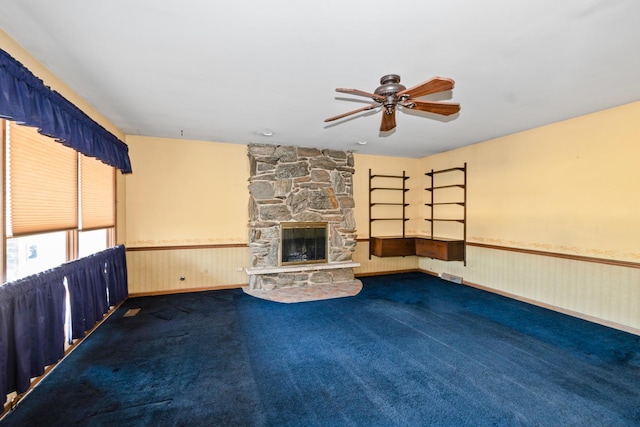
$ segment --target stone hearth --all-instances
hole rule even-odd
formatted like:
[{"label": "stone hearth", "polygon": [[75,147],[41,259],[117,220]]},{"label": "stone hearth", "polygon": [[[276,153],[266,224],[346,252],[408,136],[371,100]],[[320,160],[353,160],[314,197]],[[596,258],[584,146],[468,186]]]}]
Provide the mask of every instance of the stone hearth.
[{"label": "stone hearth", "polygon": [[[249,193],[249,225],[250,268],[246,271],[250,275],[249,290],[266,290],[287,287],[346,282],[354,280],[353,268],[360,265],[351,261],[356,244],[356,227],[354,214],[353,183],[354,163],[353,154],[345,151],[259,144],[252,144],[247,147],[250,164]],[[328,222],[328,263],[281,267],[279,263],[280,222]]]}]

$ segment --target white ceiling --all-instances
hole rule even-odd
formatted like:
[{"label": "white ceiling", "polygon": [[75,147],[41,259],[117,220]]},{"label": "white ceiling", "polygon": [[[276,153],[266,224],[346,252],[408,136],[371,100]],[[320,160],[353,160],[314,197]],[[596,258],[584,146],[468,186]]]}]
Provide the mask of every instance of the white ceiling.
[{"label": "white ceiling", "polygon": [[[0,27],[126,134],[238,143],[264,143],[353,150],[360,153],[410,157],[420,157],[623,104],[640,100],[640,0],[270,0],[178,0],[0,0]],[[373,92],[383,74],[398,73],[407,88],[435,76],[451,77],[457,84],[444,100],[461,103],[461,113],[447,118],[407,110],[398,112],[396,129],[383,135],[378,132],[381,112],[368,112],[326,124],[323,119],[366,105],[371,99],[335,93],[336,86]],[[259,133],[268,129],[276,133],[267,139]]]}]

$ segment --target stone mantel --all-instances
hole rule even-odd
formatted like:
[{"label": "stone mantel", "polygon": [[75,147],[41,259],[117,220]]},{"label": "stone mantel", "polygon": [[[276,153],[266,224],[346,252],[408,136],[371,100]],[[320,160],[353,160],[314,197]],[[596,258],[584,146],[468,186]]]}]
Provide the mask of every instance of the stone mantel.
[{"label": "stone mantel", "polygon": [[357,268],[361,266],[361,264],[356,262],[333,262],[331,263],[323,263],[305,264],[281,266],[269,267],[246,268],[245,270],[248,275],[287,273],[309,271],[316,271],[333,269],[352,268]]}]

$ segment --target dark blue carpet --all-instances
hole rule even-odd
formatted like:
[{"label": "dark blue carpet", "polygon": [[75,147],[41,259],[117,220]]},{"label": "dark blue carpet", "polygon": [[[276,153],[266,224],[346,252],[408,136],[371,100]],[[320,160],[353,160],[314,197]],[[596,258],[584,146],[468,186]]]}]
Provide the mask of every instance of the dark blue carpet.
[{"label": "dark blue carpet", "polygon": [[[0,425],[45,426],[202,426],[226,425],[273,426],[413,426],[422,425],[455,426],[514,425],[613,426],[640,425],[640,337],[418,273],[364,278],[364,290],[356,297],[297,304],[281,304],[249,297],[239,289],[130,299],[49,375]],[[143,308],[136,317],[122,318],[126,309]]]}]

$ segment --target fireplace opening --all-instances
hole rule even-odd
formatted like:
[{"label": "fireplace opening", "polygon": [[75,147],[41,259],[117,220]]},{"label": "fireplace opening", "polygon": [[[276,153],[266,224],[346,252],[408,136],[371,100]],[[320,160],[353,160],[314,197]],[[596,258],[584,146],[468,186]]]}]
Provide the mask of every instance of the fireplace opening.
[{"label": "fireplace opening", "polygon": [[326,222],[284,222],[280,224],[280,243],[281,265],[285,265],[309,263],[327,263],[327,257],[328,235]]}]

